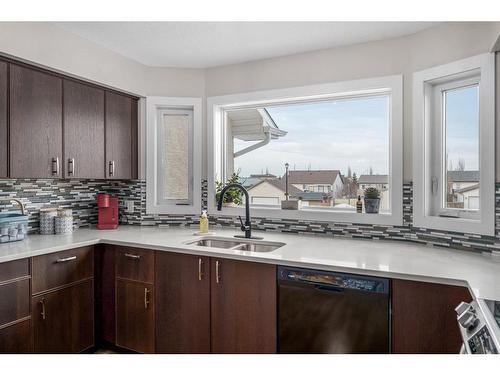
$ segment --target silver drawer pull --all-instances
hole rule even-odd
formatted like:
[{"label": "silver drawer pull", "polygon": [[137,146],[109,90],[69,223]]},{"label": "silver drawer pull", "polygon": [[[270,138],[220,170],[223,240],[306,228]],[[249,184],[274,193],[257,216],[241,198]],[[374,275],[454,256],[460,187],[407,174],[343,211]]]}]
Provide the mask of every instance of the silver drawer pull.
[{"label": "silver drawer pull", "polygon": [[59,165],[59,157],[53,157],[52,160],[52,175],[59,175],[60,166]]},{"label": "silver drawer pull", "polygon": [[69,158],[68,161],[68,175],[73,175],[75,172],[75,159],[73,158]]},{"label": "silver drawer pull", "polygon": [[115,170],[115,163],[114,161],[110,161],[109,163],[109,167],[108,169],[109,175],[110,177],[114,176]]},{"label": "silver drawer pull", "polygon": [[57,263],[63,263],[75,260],[77,259],[77,256],[72,256],[70,257],[57,259],[56,262]]},{"label": "silver drawer pull", "polygon": [[125,253],[125,257],[131,258],[132,259],[139,260],[141,256],[139,255],[137,255],[129,253]]}]

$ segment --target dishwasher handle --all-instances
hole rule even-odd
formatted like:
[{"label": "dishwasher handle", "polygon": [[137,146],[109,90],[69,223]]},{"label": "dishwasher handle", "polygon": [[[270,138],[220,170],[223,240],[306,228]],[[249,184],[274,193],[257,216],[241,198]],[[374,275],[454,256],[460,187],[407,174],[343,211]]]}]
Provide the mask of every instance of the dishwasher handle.
[{"label": "dishwasher handle", "polygon": [[318,285],[314,285],[314,288],[319,291],[329,292],[336,293],[341,293],[345,292],[345,289],[343,288],[332,286],[322,285],[316,284]]}]

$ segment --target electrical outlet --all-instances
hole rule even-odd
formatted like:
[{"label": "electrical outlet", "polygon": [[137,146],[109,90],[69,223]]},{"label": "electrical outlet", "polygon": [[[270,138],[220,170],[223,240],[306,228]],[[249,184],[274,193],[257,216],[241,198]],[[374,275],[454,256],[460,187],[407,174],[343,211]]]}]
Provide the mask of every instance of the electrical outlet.
[{"label": "electrical outlet", "polygon": [[133,213],[134,211],[134,201],[128,200],[126,201],[125,202],[126,208],[125,212],[128,213]]}]

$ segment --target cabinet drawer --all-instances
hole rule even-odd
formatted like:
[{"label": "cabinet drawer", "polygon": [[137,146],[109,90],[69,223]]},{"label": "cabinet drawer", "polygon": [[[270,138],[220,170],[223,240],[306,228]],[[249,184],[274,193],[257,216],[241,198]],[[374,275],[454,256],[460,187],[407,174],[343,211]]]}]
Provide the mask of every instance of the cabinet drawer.
[{"label": "cabinet drawer", "polygon": [[55,288],[81,280],[89,278],[93,276],[93,246],[79,248],[41,256],[33,257],[32,294],[36,294],[48,290]]},{"label": "cabinet drawer", "polygon": [[21,322],[7,327],[0,330],[0,353],[20,354],[32,352],[31,343],[31,335],[30,320],[26,320]]},{"label": "cabinet drawer", "polygon": [[29,275],[29,259],[28,258],[4,263],[0,263],[0,283],[4,281],[10,280]]},{"label": "cabinet drawer", "polygon": [[115,257],[116,255],[116,276],[120,278],[137,281],[153,283],[154,277],[154,251],[142,249],[125,247],[116,247]]},{"label": "cabinet drawer", "polygon": [[0,285],[0,326],[4,325],[29,316],[30,312],[29,304],[30,298],[29,279],[26,279],[2,285]]}]

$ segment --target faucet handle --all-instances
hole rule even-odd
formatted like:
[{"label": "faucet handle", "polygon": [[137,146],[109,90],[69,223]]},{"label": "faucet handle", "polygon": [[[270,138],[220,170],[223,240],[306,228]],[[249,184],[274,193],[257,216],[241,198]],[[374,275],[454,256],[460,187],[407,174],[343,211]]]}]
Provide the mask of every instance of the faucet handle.
[{"label": "faucet handle", "polygon": [[246,228],[246,226],[244,224],[241,216],[239,216],[239,220],[241,225],[241,229],[243,232]]}]

